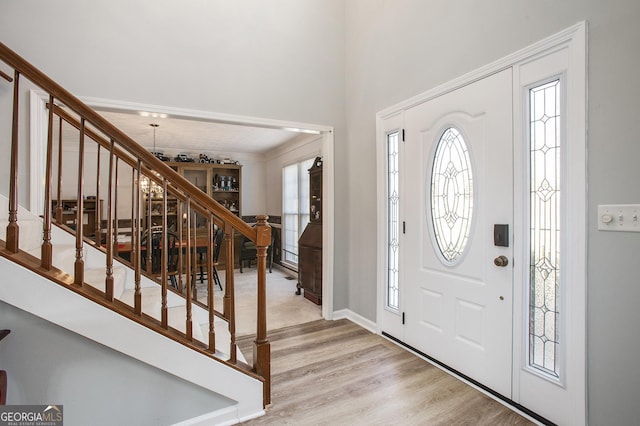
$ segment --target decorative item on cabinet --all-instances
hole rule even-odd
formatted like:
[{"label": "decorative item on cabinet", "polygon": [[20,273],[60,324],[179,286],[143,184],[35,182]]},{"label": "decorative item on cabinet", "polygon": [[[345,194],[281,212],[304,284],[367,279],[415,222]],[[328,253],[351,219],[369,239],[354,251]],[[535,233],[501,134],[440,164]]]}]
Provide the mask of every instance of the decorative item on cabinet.
[{"label": "decorative item on cabinet", "polygon": [[309,171],[310,222],[307,225],[298,242],[299,254],[298,274],[299,278],[297,294],[300,294],[301,289],[304,290],[304,297],[318,305],[322,304],[322,161],[321,157],[317,157]]}]

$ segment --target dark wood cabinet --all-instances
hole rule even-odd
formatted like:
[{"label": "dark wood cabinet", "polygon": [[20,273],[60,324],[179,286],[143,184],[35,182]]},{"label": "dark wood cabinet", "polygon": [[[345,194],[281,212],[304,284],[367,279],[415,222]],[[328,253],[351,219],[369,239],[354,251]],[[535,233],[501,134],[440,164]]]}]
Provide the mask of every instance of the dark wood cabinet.
[{"label": "dark wood cabinet", "polygon": [[[237,164],[199,163],[191,162],[170,162],[166,163],[198,188],[236,215],[241,217],[241,190],[242,166]],[[144,218],[146,218],[148,205],[151,204],[151,225],[161,225],[162,216],[163,194],[147,194],[144,199],[145,203],[145,211]],[[170,228],[175,230],[179,224],[177,215],[179,210],[175,196],[169,196],[167,203],[167,221]],[[197,227],[204,226],[205,218],[196,218]]]},{"label": "dark wood cabinet", "polygon": [[[97,223],[98,219],[104,211],[103,208],[103,200],[97,200],[94,198],[86,198],[82,201],[83,207],[82,221],[83,225],[83,235],[87,237],[91,237],[95,235],[97,230]],[[61,215],[60,224],[65,225],[76,230],[78,203],[76,199],[60,200],[61,210]],[[58,204],[57,200],[52,200],[52,210],[55,214],[58,208]]]},{"label": "dark wood cabinet", "polygon": [[310,200],[310,220],[298,241],[299,253],[298,276],[299,278],[298,287],[304,291],[304,297],[313,302],[320,305],[322,301],[322,194],[322,159],[318,156],[309,170]]}]

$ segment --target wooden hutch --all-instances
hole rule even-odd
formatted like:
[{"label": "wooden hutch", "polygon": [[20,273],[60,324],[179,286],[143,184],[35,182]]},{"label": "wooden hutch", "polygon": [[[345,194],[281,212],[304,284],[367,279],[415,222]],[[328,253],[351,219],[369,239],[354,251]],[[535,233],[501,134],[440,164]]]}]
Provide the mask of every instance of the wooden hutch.
[{"label": "wooden hutch", "polygon": [[309,193],[310,203],[310,220],[299,239],[298,245],[299,249],[298,278],[298,294],[300,293],[300,289],[304,290],[304,297],[318,305],[322,304],[322,191],[322,161],[321,157],[317,157],[309,171],[309,181],[310,189]]}]

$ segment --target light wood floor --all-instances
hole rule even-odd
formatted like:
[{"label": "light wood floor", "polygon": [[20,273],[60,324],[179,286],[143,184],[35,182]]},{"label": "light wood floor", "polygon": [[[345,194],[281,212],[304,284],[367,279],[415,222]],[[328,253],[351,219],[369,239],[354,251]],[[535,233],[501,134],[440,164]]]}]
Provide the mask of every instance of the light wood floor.
[{"label": "light wood floor", "polygon": [[[332,321],[319,320],[270,332],[272,368],[272,405],[263,417],[244,423],[248,425],[502,425],[531,425],[531,422],[465,384],[394,344],[346,320]],[[245,337],[238,341],[240,349],[251,358],[252,337]]]}]

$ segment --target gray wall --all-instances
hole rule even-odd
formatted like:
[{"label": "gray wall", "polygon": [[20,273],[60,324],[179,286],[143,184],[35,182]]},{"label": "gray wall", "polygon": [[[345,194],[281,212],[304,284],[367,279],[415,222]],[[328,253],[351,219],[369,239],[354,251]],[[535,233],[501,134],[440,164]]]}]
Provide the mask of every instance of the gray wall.
[{"label": "gray wall", "polygon": [[11,330],[11,334],[0,343],[0,366],[8,372],[8,404],[62,404],[64,408],[64,420],[67,425],[168,425],[230,406],[232,401],[119,353],[5,303],[0,301],[0,326]]},{"label": "gray wall", "polygon": [[611,203],[640,203],[640,146],[635,125],[640,115],[640,86],[637,82],[640,57],[638,46],[640,39],[640,2],[633,0],[602,1],[598,0],[533,1],[515,0],[452,1],[444,0],[346,0],[347,143],[350,164],[361,166],[349,168],[349,241],[353,242],[349,249],[350,308],[370,319],[375,319],[375,268],[371,267],[375,258],[375,236],[368,232],[376,227],[375,216],[365,212],[375,211],[376,195],[372,185],[375,180],[375,116],[376,112],[479,67],[583,20],[589,21],[589,52],[588,227],[588,303],[587,310],[589,423],[593,425],[636,425],[640,414],[638,399],[640,372],[636,361],[640,352],[640,335],[635,328],[640,322],[640,311],[636,306],[640,298],[640,234],[597,232],[596,205]]},{"label": "gray wall", "polygon": [[472,70],[585,19],[589,21],[589,113],[588,348],[589,416],[590,424],[633,424],[640,414],[637,392],[640,387],[640,373],[634,362],[640,349],[640,335],[633,328],[640,320],[635,304],[640,298],[639,234],[609,234],[596,231],[596,204],[640,202],[639,146],[632,128],[639,115],[637,73],[640,63],[637,46],[640,35],[640,4],[635,0],[538,0],[462,0],[455,2],[444,0],[224,0],[175,2],[62,0],[47,2],[28,0],[4,0],[0,5],[0,39],[78,95],[331,125],[336,128],[335,309],[347,307],[371,320],[375,319],[376,202],[375,183],[375,112]]}]

